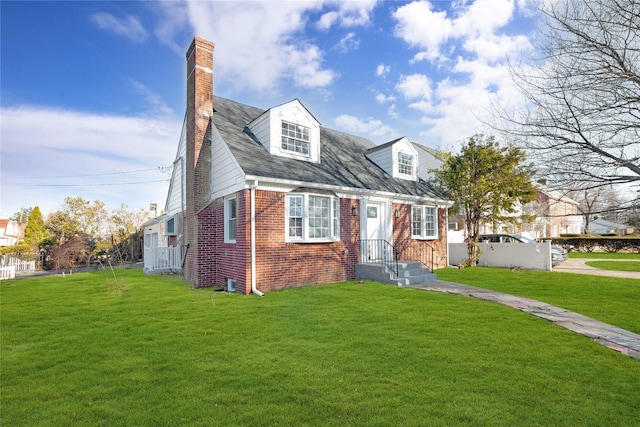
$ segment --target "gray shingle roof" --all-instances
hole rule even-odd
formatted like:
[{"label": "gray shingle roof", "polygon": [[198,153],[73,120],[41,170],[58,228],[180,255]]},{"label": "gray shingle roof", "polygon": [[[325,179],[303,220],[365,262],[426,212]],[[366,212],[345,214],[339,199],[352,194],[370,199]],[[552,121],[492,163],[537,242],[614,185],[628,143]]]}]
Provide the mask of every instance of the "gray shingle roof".
[{"label": "gray shingle roof", "polygon": [[317,164],[271,155],[266,150],[244,126],[264,112],[264,110],[241,104],[231,100],[215,96],[212,122],[226,143],[245,174],[260,177],[323,184],[328,186],[372,190],[406,195],[431,197],[437,199],[447,200],[424,181],[416,182],[393,178],[365,156],[366,151],[377,146],[370,140],[323,127],[320,127],[321,163]]}]

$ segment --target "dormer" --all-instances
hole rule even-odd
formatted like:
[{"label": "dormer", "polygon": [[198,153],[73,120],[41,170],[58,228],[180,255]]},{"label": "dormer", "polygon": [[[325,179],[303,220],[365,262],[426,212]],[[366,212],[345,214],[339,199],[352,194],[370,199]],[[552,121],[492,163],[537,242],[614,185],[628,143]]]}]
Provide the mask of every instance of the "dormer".
[{"label": "dormer", "polygon": [[407,137],[403,137],[368,150],[366,154],[367,158],[372,161],[390,175],[395,178],[403,179],[413,181],[418,181],[418,153],[412,142]]},{"label": "dormer", "polygon": [[320,124],[298,99],[267,110],[246,126],[271,155],[301,160],[320,164]]}]

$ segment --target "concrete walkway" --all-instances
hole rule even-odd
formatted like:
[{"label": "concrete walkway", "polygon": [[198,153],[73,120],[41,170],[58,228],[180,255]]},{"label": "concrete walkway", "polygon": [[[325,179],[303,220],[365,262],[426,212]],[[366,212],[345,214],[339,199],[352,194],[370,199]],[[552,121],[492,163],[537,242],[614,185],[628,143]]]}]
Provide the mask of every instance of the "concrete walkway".
[{"label": "concrete walkway", "polygon": [[538,317],[548,320],[558,325],[587,337],[605,346],[636,359],[640,360],[640,335],[576,313],[535,300],[471,286],[442,281],[406,286],[412,288],[463,295],[499,303]]},{"label": "concrete walkway", "polygon": [[587,259],[567,258],[565,261],[558,265],[553,267],[553,272],[563,272],[585,274],[601,276],[624,278],[629,278],[640,279],[640,272],[604,270],[586,265],[586,262],[597,261],[636,262],[636,263],[640,262],[635,260],[611,259]]}]

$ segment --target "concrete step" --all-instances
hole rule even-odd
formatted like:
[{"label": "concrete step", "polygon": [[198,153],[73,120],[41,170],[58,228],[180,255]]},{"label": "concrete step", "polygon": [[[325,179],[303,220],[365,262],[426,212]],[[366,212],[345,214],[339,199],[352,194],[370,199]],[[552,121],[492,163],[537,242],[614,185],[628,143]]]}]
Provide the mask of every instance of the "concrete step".
[{"label": "concrete step", "polygon": [[360,280],[368,280],[392,284],[400,286],[405,286],[433,282],[437,280],[437,276],[421,266],[420,262],[409,262],[403,261],[398,263],[398,273],[397,277],[385,266],[381,264],[356,264],[356,278]]}]

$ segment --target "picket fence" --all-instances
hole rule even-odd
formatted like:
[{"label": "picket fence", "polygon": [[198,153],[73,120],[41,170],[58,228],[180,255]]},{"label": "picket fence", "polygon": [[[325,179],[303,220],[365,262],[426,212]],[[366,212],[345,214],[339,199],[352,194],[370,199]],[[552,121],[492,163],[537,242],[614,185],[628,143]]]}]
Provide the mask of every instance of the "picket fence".
[{"label": "picket fence", "polygon": [[34,272],[36,269],[36,261],[24,261],[12,256],[6,255],[0,257],[0,280],[12,279],[15,278],[16,272]]}]

